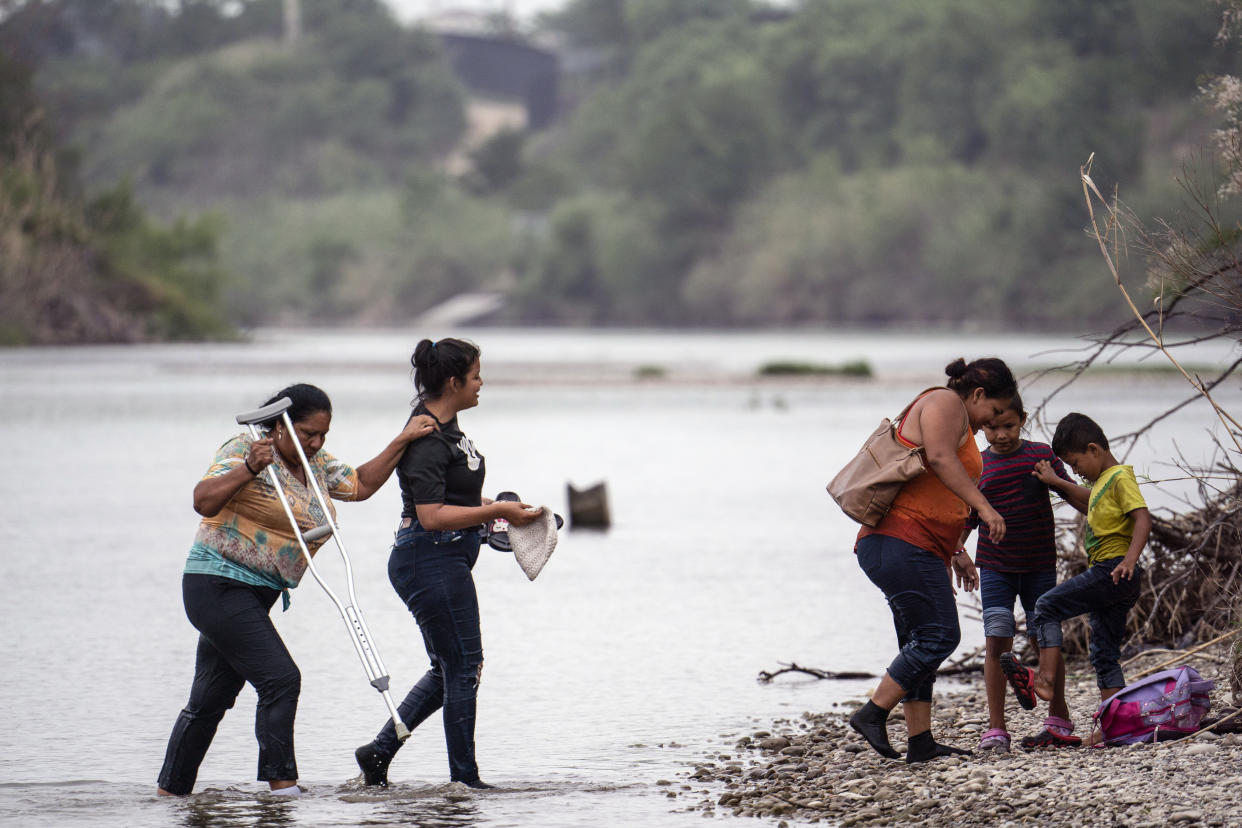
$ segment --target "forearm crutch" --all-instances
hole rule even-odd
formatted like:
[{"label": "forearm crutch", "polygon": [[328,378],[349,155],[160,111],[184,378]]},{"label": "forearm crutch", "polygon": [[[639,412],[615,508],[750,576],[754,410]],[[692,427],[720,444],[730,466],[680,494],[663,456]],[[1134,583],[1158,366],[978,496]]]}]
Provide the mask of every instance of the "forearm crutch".
[{"label": "forearm crutch", "polygon": [[[393,721],[398,739],[404,741],[411,733],[402,720],[389,691],[389,677],[358,606],[351,563],[328,503],[318,484],[298,439],[287,410],[293,403],[287,396],[260,409],[236,415],[236,422],[247,427],[252,438],[257,440],[263,437],[256,425],[280,416],[289,433],[310,487],[319,503],[325,516],[326,523],[303,533],[293,513],[274,467],[269,465],[266,471],[293,529],[309,571],[339,610],[349,632],[351,640],[367,674],[370,684],[380,692]],[[306,543],[331,535],[344,563],[349,603],[342,602],[317,571]]]}]

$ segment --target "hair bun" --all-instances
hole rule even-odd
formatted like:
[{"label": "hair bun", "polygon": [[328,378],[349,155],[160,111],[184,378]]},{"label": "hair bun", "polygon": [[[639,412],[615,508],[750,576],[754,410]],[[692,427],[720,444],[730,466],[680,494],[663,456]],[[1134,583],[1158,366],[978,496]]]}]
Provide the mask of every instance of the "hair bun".
[{"label": "hair bun", "polygon": [[954,379],[964,376],[968,371],[968,366],[963,358],[959,358],[945,367],[945,373],[949,378]]}]

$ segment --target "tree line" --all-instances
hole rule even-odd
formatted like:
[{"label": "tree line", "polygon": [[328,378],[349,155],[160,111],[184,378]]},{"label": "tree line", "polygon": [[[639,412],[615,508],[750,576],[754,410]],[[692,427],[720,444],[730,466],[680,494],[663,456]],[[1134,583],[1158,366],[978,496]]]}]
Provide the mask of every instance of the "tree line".
[{"label": "tree line", "polygon": [[[10,0],[0,5],[0,48],[26,77],[61,179],[78,181],[79,201],[122,191],[147,232],[198,235],[195,307],[233,325],[319,321],[397,323],[461,290],[499,290],[509,297],[500,319],[520,323],[662,325],[956,325],[1078,328],[1110,322],[1118,312],[1084,226],[1076,169],[1094,151],[1100,186],[1122,181],[1130,204],[1143,208],[1176,199],[1175,174],[1206,146],[1218,120],[1197,91],[1210,77],[1237,71],[1237,49],[1215,45],[1221,9],[1209,0],[806,0],[791,7],[752,0],[573,0],[523,31],[499,20],[497,35],[553,43],[563,58],[562,115],[543,131],[505,130],[471,149],[465,172],[451,172],[445,158],[461,151],[470,100],[432,33],[399,25],[379,0],[302,0],[304,37],[295,45],[281,42],[281,0]],[[16,68],[0,77],[0,107],[12,101]],[[182,323],[185,336],[209,335],[212,325]],[[15,111],[0,116],[7,135],[14,136]],[[162,278],[167,266],[154,259],[148,280]]]}]

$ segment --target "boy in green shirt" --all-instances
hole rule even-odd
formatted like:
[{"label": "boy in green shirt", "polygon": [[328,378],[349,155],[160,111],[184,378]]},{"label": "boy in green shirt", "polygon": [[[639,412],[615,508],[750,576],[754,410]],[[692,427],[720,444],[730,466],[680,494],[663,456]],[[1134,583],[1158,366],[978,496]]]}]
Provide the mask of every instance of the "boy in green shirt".
[{"label": "boy in green shirt", "polygon": [[[1090,488],[1070,483],[1057,476],[1046,460],[1037,463],[1032,475],[1061,494],[1068,503],[1087,516],[1085,543],[1090,568],[1045,593],[1038,601],[1029,627],[1040,647],[1039,671],[1020,665],[1012,653],[1001,654],[1002,667],[1023,709],[1033,709],[1036,698],[1051,700],[1055,675],[1064,669],[1061,653],[1061,621],[1086,613],[1090,613],[1090,659],[1095,671],[1102,701],[1109,698],[1126,685],[1120,663],[1120,649],[1125,633],[1127,611],[1139,600],[1141,572],[1136,563],[1150,535],[1151,519],[1131,466],[1118,464],[1100,427],[1087,416],[1071,412],[1058,423],[1051,445],[1056,455],[1078,475],[1092,484]],[[1044,744],[1051,746],[1069,745],[1052,735]],[[1099,734],[1093,734],[1086,744],[1094,744]]]}]

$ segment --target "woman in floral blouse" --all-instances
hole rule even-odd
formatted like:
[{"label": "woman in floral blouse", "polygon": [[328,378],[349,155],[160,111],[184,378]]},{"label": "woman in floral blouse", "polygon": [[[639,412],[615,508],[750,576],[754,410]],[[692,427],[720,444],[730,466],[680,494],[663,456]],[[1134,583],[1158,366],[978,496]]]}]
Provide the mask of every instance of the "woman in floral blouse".
[{"label": "woman in floral blouse", "polygon": [[[268,782],[273,794],[299,794],[293,732],[301,674],[267,614],[280,596],[288,609],[288,589],[297,586],[307,566],[304,556],[265,469],[273,466],[302,532],[323,524],[326,518],[310,487],[293,442],[296,438],[323,493],[335,500],[358,501],[367,499],[387,481],[408,444],[436,429],[432,417],[411,418],[400,433],[378,456],[355,468],[322,450],[332,420],[329,396],[315,386],[300,384],[281,390],[265,406],[288,396],[292,434],[278,418],[264,425],[265,435],[256,441],[243,433],[227,441],[193,492],[194,509],[203,516],[181,580],[186,615],[200,634],[189,701],[175,722],[158,782],[160,795],[190,794],[199,768],[222,717],[247,681],[254,685],[258,698],[255,729],[259,745],[258,780]],[[323,541],[308,543],[312,554]]]}]

